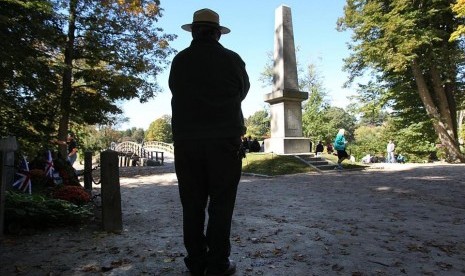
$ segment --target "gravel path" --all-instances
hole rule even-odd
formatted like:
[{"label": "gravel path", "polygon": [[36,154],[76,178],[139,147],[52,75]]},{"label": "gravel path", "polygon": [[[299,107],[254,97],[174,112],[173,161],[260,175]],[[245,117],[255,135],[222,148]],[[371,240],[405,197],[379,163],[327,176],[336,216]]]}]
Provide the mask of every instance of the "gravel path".
[{"label": "gravel path", "polygon": [[[364,171],[335,171],[266,178],[243,176],[239,189],[232,229],[232,257],[237,263],[239,275],[465,275],[465,165],[427,164],[376,164]],[[121,185],[124,231],[119,235],[101,232],[97,224],[75,229],[57,229],[26,236],[6,236],[0,246],[0,275],[186,275],[183,261],[184,253],[181,230],[181,212],[176,179],[171,167],[161,168],[121,169],[122,176]]]}]

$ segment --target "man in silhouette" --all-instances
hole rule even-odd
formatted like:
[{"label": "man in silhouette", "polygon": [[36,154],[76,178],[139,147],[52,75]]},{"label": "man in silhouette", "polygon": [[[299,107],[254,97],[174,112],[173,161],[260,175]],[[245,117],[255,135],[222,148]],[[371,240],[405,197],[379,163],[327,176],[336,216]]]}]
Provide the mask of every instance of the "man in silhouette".
[{"label": "man in silhouette", "polygon": [[[193,275],[233,275],[236,270],[235,263],[229,259],[231,249],[230,238],[231,223],[242,165],[242,154],[240,154],[241,136],[245,134],[244,122],[240,104],[246,96],[250,86],[245,64],[237,53],[227,49],[218,42],[222,34],[230,33],[229,29],[220,25],[218,13],[208,9],[195,11],[192,23],[183,25],[182,29],[191,32],[193,39],[189,47],[178,53],[173,60],[168,83],[172,94],[172,125],[174,145],[175,167],[178,180],[180,197],[183,209],[183,224],[184,244],[188,253],[184,263]],[[207,207],[208,219],[206,232],[204,228]]]}]

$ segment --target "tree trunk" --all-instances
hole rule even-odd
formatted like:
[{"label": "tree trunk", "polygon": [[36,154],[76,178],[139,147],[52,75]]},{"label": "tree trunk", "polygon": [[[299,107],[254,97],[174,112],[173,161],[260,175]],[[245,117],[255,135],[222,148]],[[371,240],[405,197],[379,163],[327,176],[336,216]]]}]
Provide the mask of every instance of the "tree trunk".
[{"label": "tree trunk", "polygon": [[[60,109],[60,115],[61,115],[59,123],[58,136],[58,140],[66,141],[67,138],[70,113],[72,89],[72,79],[74,46],[76,25],[76,12],[78,0],[69,0],[69,8],[68,31],[64,57],[64,67],[62,79],[62,91]],[[66,145],[60,145],[60,153],[66,160],[67,154],[67,149]]]},{"label": "tree trunk", "polygon": [[437,100],[437,105],[439,113],[441,119],[444,123],[447,130],[452,139],[456,140],[456,133],[454,130],[455,125],[452,119],[451,112],[452,107],[449,103],[448,97],[447,97],[445,88],[443,84],[439,73],[436,67],[433,65],[430,69],[432,82],[433,86],[433,92],[435,93]]},{"label": "tree trunk", "polygon": [[439,76],[432,72],[435,92],[437,93],[438,100],[440,107],[436,106],[432,97],[420,68],[415,60],[412,65],[412,70],[417,86],[420,97],[427,112],[428,116],[432,119],[432,123],[436,133],[445,149],[448,161],[450,162],[459,160],[461,162],[465,162],[465,155],[461,153],[458,142],[454,134],[458,132],[453,129],[455,124],[452,121],[450,111],[444,90],[441,92],[442,85],[437,84]]}]

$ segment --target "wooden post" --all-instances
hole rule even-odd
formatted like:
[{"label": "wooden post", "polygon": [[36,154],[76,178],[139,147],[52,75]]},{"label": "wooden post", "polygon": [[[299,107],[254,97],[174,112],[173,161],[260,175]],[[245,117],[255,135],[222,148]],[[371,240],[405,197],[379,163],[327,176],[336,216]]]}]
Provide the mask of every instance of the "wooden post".
[{"label": "wooden post", "polygon": [[103,229],[106,231],[120,233],[122,230],[122,219],[121,200],[119,176],[118,159],[118,155],[117,151],[107,150],[101,153],[101,186],[102,208],[102,215]]},{"label": "wooden post", "polygon": [[90,192],[92,189],[92,152],[90,151],[85,151],[84,156],[84,188],[88,191]]},{"label": "wooden post", "polygon": [[17,144],[15,136],[10,136],[6,138],[0,139],[0,239],[4,238],[3,237],[4,231],[4,222],[5,202],[6,186],[12,184],[14,177],[14,153],[17,149]]}]

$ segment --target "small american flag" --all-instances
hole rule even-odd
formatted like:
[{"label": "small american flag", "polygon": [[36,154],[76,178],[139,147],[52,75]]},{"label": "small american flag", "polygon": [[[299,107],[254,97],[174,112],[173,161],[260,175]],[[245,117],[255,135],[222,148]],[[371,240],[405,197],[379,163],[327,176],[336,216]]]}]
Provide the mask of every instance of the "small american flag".
[{"label": "small american flag", "polygon": [[53,179],[54,167],[52,156],[50,151],[49,149],[45,166],[45,175]]},{"label": "small american flag", "polygon": [[20,169],[18,173],[16,173],[19,177],[20,178],[13,183],[13,187],[14,187],[24,192],[28,191],[30,195],[31,193],[31,185],[30,174],[28,164],[25,158],[23,158]]}]

